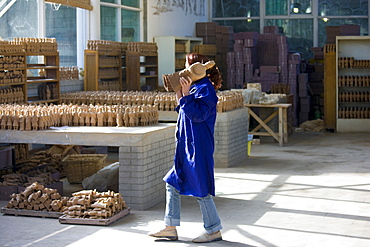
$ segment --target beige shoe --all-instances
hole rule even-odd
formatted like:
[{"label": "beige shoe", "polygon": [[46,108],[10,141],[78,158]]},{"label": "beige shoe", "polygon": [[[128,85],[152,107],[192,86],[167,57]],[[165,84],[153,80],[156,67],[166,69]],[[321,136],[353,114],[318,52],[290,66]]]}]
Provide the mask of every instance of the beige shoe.
[{"label": "beige shoe", "polygon": [[218,241],[222,240],[222,236],[220,231],[218,231],[211,234],[205,233],[196,238],[192,240],[192,242],[197,243],[206,243],[211,242]]},{"label": "beige shoe", "polygon": [[170,240],[174,241],[178,240],[177,231],[176,229],[169,229],[165,228],[157,232],[150,232],[149,231],[148,236],[159,238],[166,238]]}]

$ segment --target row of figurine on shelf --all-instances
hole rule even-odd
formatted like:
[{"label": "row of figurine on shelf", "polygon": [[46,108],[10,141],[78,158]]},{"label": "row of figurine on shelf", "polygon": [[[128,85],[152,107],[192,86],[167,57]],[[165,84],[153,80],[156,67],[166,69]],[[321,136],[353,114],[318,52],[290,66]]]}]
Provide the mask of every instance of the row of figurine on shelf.
[{"label": "row of figurine on shelf", "polygon": [[68,201],[66,207],[63,212],[66,218],[73,218],[96,219],[105,219],[109,218],[118,213],[128,208],[125,201],[120,193],[116,193],[109,190],[105,192],[98,192],[95,190],[85,190],[81,191],[72,193],[72,197]]},{"label": "row of figurine on shelf", "polygon": [[110,53],[123,54],[127,51],[137,52],[146,54],[147,53],[157,53],[157,47],[156,43],[150,42],[120,42],[105,40],[88,40],[87,45],[87,49],[89,50],[98,51],[104,53]]},{"label": "row of figurine on shelf", "polygon": [[13,87],[15,88],[0,89],[0,104],[16,103],[20,104],[24,103],[24,93],[22,87]]},{"label": "row of figurine on shelf", "polygon": [[100,51],[98,52],[107,53],[111,53],[120,54],[124,53],[127,49],[127,43],[114,41],[106,40],[88,40],[87,45],[87,50]]},{"label": "row of figurine on shelf", "polygon": [[370,119],[370,107],[344,107],[338,109],[338,118],[343,119]]},{"label": "row of figurine on shelf", "polygon": [[9,41],[0,41],[0,52],[9,53],[25,52],[28,53],[52,53],[57,52],[58,48],[58,46],[55,38],[25,38],[21,37],[19,38],[14,38],[13,40]]},{"label": "row of figurine on shelf", "polygon": [[99,66],[119,66],[120,64],[120,60],[121,58],[117,56],[113,56],[109,57],[99,57]]},{"label": "row of figurine on shelf", "polygon": [[[173,92],[152,92],[130,91],[82,91],[78,92],[61,93],[61,102],[67,104],[102,104],[113,105],[117,104],[130,105],[136,104],[137,105],[143,104],[156,105],[159,111],[173,111],[177,104],[176,97]],[[238,91],[218,91],[217,95],[219,99],[218,104],[218,112],[224,112],[243,107],[243,103],[244,99],[242,93]]]},{"label": "row of figurine on shelf", "polygon": [[336,51],[336,44],[325,44],[324,47],[324,53],[335,53]]},{"label": "row of figurine on shelf", "polygon": [[370,102],[370,91],[350,91],[348,92],[341,92],[338,94],[338,98],[339,102]]},{"label": "row of figurine on shelf", "polygon": [[59,72],[60,70],[60,79],[61,81],[70,80],[78,80],[79,78],[79,73],[80,71],[78,67],[77,66],[73,66],[71,67],[60,67]]},{"label": "row of figurine on shelf", "polygon": [[25,65],[25,56],[13,55],[1,55],[0,58],[0,69],[24,69]]},{"label": "row of figurine on shelf", "polygon": [[100,81],[98,82],[98,86],[99,90],[104,91],[120,91],[121,89],[121,87],[122,81],[116,80],[110,80],[108,81]]},{"label": "row of figurine on shelf", "polygon": [[58,88],[57,84],[53,83],[51,84],[41,84],[38,88],[38,96],[40,100],[45,100],[58,99]]},{"label": "row of figurine on shelf", "polygon": [[26,76],[22,71],[18,70],[7,70],[3,71],[0,71],[0,84],[9,84],[20,83],[24,83],[26,80]]},{"label": "row of figurine on shelf", "polygon": [[103,68],[99,69],[99,77],[110,77],[108,78],[117,77],[120,75],[120,72],[118,68]]},{"label": "row of figurine on shelf", "polygon": [[132,106],[124,105],[78,105],[68,104],[54,105],[52,104],[48,106],[44,105],[30,105],[8,104],[0,104],[0,129],[28,131],[33,130],[43,130],[51,127],[70,126],[106,126],[129,127],[153,125],[158,123],[159,114],[157,108],[151,105],[136,105]]},{"label": "row of figurine on shelf", "polygon": [[370,68],[370,60],[368,59],[356,59],[353,57],[339,57],[338,60],[338,67],[341,68]]},{"label": "row of figurine on shelf", "polygon": [[368,75],[342,75],[338,77],[338,86],[349,87],[356,86],[354,87],[360,86],[358,87],[365,86],[370,86],[370,76]]}]

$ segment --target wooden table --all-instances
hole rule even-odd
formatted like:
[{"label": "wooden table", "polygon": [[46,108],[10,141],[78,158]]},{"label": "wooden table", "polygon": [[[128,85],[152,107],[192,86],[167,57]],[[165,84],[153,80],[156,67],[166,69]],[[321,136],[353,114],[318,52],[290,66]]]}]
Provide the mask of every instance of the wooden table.
[{"label": "wooden table", "polygon": [[[289,104],[273,104],[269,105],[257,104],[244,104],[245,107],[248,107],[248,111],[251,116],[260,124],[248,133],[250,134],[260,136],[272,136],[279,144],[279,146],[283,146],[283,143],[288,143],[288,132],[287,109],[293,105]],[[253,108],[277,108],[270,116],[263,120],[251,109]],[[278,120],[279,129],[278,132],[274,132],[267,124],[278,115],[279,122]],[[262,132],[258,131],[263,128],[268,132]]]}]

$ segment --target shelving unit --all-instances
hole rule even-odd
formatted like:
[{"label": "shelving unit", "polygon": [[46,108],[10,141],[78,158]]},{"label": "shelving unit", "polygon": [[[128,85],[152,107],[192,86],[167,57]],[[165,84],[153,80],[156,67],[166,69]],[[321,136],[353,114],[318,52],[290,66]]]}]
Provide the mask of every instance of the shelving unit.
[{"label": "shelving unit", "polygon": [[158,71],[160,79],[160,85],[163,85],[162,74],[170,74],[182,69],[185,67],[185,60],[186,54],[190,53],[195,45],[200,45],[204,42],[202,38],[190,37],[166,36],[158,36],[154,38],[154,42],[157,43],[158,49]]},{"label": "shelving unit", "polygon": [[[59,52],[53,53],[47,53],[43,54],[35,53],[26,53],[27,67],[27,83],[28,85],[33,84],[37,84],[37,96],[30,96],[29,89],[27,93],[27,103],[60,103],[60,83],[59,60]],[[27,90],[29,87],[27,86]]]},{"label": "shelving unit", "polygon": [[[337,106],[336,97],[337,93],[336,80],[336,57],[335,46],[329,45],[325,45],[324,58],[324,122],[325,128],[335,130],[336,128],[336,122],[337,116],[336,118]],[[330,46],[335,49],[329,49]]]},{"label": "shelving unit", "polygon": [[[27,72],[26,67],[26,59],[24,53],[18,53],[14,54],[0,54],[0,90],[4,89],[8,89],[8,94],[11,92],[13,100],[9,102],[9,100],[4,97],[0,100],[0,103],[24,103],[27,99],[26,93],[27,91],[26,76]],[[23,96],[18,98],[19,99],[14,100],[14,97],[17,93],[17,88],[21,88]]]},{"label": "shelving unit", "polygon": [[126,84],[127,90],[133,90],[150,91],[158,89],[158,53],[146,53],[148,54],[143,53],[130,51],[126,51]]},{"label": "shelving unit", "polygon": [[114,91],[118,91],[122,90],[122,55],[113,53],[102,53],[97,51],[89,50],[85,50],[84,57],[85,70],[84,73],[84,91],[96,91],[101,90]]},{"label": "shelving unit", "polygon": [[336,36],[336,90],[337,88],[336,99],[337,106],[336,113],[336,128],[337,132],[370,132],[370,98],[369,94],[370,88],[370,36]]}]

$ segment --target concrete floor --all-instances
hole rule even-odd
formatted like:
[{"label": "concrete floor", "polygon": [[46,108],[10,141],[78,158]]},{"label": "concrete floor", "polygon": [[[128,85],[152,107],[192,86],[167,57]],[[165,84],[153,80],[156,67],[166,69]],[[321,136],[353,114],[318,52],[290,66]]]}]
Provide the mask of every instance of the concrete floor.
[{"label": "concrete floor", "polygon": [[[164,203],[145,211],[131,210],[131,214],[108,226],[72,225],[62,224],[56,219],[0,215],[0,246],[90,246],[146,246],[254,246],[305,247],[336,246],[355,247],[370,246],[370,134],[308,133],[294,133],[284,147],[279,147],[277,143],[264,143],[252,146],[251,155],[244,163],[237,167],[231,168],[216,169],[216,186],[217,196],[215,200],[224,228],[222,232],[224,241],[205,244],[194,244],[190,241],[203,231],[199,206],[194,198],[182,197],[182,226],[178,228],[179,242],[158,241],[145,235],[149,231],[158,229],[163,226]],[[1,201],[0,206],[4,206],[7,202]]]}]

